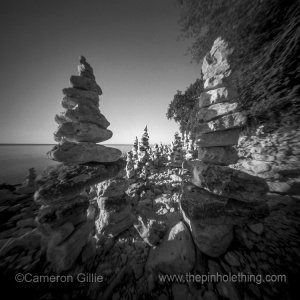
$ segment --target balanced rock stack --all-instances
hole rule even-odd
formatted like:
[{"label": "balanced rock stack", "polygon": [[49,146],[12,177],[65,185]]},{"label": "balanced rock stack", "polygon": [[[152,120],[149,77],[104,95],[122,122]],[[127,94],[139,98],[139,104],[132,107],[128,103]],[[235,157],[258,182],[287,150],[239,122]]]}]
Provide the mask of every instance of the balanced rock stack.
[{"label": "balanced rock stack", "polygon": [[127,154],[126,162],[127,161],[126,167],[126,171],[127,177],[130,179],[131,178],[135,175],[134,164],[132,151],[128,151]]},{"label": "balanced rock stack", "polygon": [[94,220],[87,217],[87,210],[90,204],[85,190],[98,183],[115,177],[125,166],[125,161],[119,159],[122,153],[117,149],[109,148],[94,144],[108,139],[112,136],[112,132],[106,129],[109,124],[98,109],[99,103],[98,95],[102,93],[100,88],[95,81],[92,69],[83,57],[80,57],[80,76],[72,76],[71,81],[72,88],[63,89],[65,96],[61,104],[66,108],[66,112],[56,116],[56,120],[61,124],[55,135],[55,140],[61,142],[50,152],[50,157],[64,163],[46,168],[36,180],[37,190],[34,196],[35,201],[42,205],[37,218],[39,229],[42,233],[42,243],[47,255],[47,259],[52,263],[53,267],[57,272],[69,270],[75,265],[84,263],[93,251],[93,239],[91,234],[95,226]]},{"label": "balanced rock stack", "polygon": [[243,114],[237,111],[236,92],[230,87],[229,80],[231,73],[228,58],[232,51],[223,40],[217,38],[210,53],[205,57],[202,68],[205,80],[205,91],[201,94],[199,102],[200,109],[200,124],[197,129],[198,160],[185,161],[183,167],[189,170],[192,174],[192,183],[184,183],[180,198],[180,203],[186,221],[190,227],[196,244],[201,251],[212,257],[217,257],[226,251],[233,239],[233,224],[257,222],[268,214],[268,210],[264,201],[268,188],[264,180],[225,166],[238,162],[238,156],[233,146],[238,144],[239,128],[245,124],[246,118]]},{"label": "balanced rock stack", "polygon": [[139,159],[138,158],[138,156],[139,144],[137,136],[134,142],[132,150],[133,158],[135,160]]},{"label": "balanced rock stack", "polygon": [[112,132],[106,128],[110,125],[105,116],[99,111],[99,95],[102,95],[102,90],[96,82],[92,67],[87,63],[85,58],[81,55],[78,68],[79,72],[79,76],[71,76],[70,81],[72,87],[63,89],[63,93],[65,96],[61,102],[62,106],[66,111],[55,116],[55,120],[59,125],[58,129],[54,134],[54,138],[59,144],[55,146],[48,154],[51,159],[57,161],[67,164],[79,164],[93,161],[98,162],[110,162],[117,161],[121,155],[121,151],[117,149],[95,144],[112,138]]},{"label": "balanced rock stack", "polygon": [[139,145],[139,151],[138,156],[139,154],[138,160],[143,164],[145,164],[149,159],[149,153],[148,153],[150,149],[149,144],[149,136],[147,130],[147,125],[144,130],[144,132],[141,138],[141,141]]},{"label": "balanced rock stack", "polygon": [[32,194],[36,191],[36,187],[35,182],[37,176],[34,168],[30,168],[29,170],[28,168],[28,176],[27,176],[25,181],[21,184],[23,185],[21,186],[16,189],[16,193],[19,194]]},{"label": "balanced rock stack", "polygon": [[141,140],[139,148],[140,151],[148,151],[150,149],[149,144],[149,138],[147,126],[146,126],[144,130],[144,132],[141,138]]},{"label": "balanced rock stack", "polygon": [[172,158],[171,167],[181,167],[183,162],[183,156],[184,154],[182,150],[182,145],[181,138],[178,133],[177,131],[174,135],[174,142],[172,142]]},{"label": "balanced rock stack", "polygon": [[96,220],[96,227],[98,234],[103,234],[107,236],[115,237],[116,236],[133,225],[135,218],[131,212],[133,207],[127,202],[127,196],[125,192],[128,188],[130,184],[128,179],[119,177],[98,184],[98,205],[100,209],[100,214],[98,220]]},{"label": "balanced rock stack", "polygon": [[190,160],[193,159],[194,154],[195,150],[194,144],[194,140],[191,132],[190,132],[186,134],[187,141],[186,142],[186,153],[185,158],[186,160]]}]

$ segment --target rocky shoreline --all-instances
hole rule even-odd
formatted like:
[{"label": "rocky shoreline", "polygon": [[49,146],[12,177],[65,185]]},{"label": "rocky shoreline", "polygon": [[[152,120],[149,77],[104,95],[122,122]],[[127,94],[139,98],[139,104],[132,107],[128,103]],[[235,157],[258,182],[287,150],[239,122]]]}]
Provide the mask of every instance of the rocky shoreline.
[{"label": "rocky shoreline", "polygon": [[[205,78],[205,89],[199,98],[199,125],[195,133],[187,133],[182,137],[176,132],[171,147],[155,144],[152,149],[149,145],[149,137],[147,125],[140,139],[136,137],[131,151],[123,158],[120,150],[97,144],[111,138],[113,133],[107,128],[110,124],[99,109],[99,100],[102,90],[96,82],[93,70],[84,57],[80,57],[78,70],[80,76],[70,76],[71,88],[63,89],[64,98],[61,103],[65,111],[55,116],[55,120],[59,125],[53,137],[59,143],[48,153],[49,158],[60,162],[58,166],[48,167],[37,178],[33,169],[29,170],[28,176],[21,186],[0,185],[0,270],[3,286],[12,298],[28,296],[32,299],[175,299],[203,300],[227,299],[236,300],[264,299],[292,299],[298,289],[300,258],[300,200],[296,193],[291,195],[269,189],[269,181],[258,174],[253,162],[249,162],[249,155],[241,161],[242,145],[247,141],[239,134],[246,121],[245,113],[237,111],[236,93],[230,83],[231,70],[229,58],[232,52],[224,41],[217,39],[209,55],[205,57],[202,68]],[[259,150],[251,154],[257,161],[267,154]],[[250,172],[245,172],[241,167],[247,163]],[[243,280],[232,280],[241,276]],[[273,276],[271,282],[267,276]]]},{"label": "rocky shoreline", "polygon": [[[42,236],[38,229],[36,221],[39,206],[33,201],[33,195],[17,195],[13,189],[6,196],[7,202],[3,202],[3,193],[1,199],[1,273],[6,286],[12,295],[30,295],[34,299],[181,299],[185,297],[191,299],[277,299],[292,299],[292,292],[297,291],[297,279],[299,275],[299,226],[300,202],[297,198],[271,193],[266,194],[266,203],[270,214],[261,221],[252,225],[234,225],[234,238],[231,244],[222,255],[215,258],[207,255],[194,246],[188,227],[184,221],[179,201],[180,197],[181,184],[189,179],[188,174],[179,176],[176,169],[161,165],[155,174],[148,176],[146,180],[142,178],[137,179],[127,187],[125,198],[136,221],[127,223],[121,220],[120,203],[109,202],[100,208],[109,214],[106,218],[113,221],[104,231],[95,242],[95,252],[91,246],[87,245],[85,254],[70,270],[61,272],[60,276],[72,275],[73,282],[69,284],[58,282],[36,282],[17,283],[13,277],[18,273],[31,273],[32,277],[42,275],[53,276],[57,275],[47,257],[45,250],[41,246]],[[258,284],[254,282],[233,283],[229,282],[160,282],[159,277],[164,274],[187,274],[195,275],[220,274],[240,274],[263,276],[269,274],[286,276],[288,282],[278,282]],[[84,279],[75,277],[79,274],[83,276],[103,276],[103,282],[91,282],[94,278]],[[90,207],[97,207],[96,201],[92,201]],[[9,246],[3,247],[6,241],[10,241]],[[222,245],[226,240],[222,239],[218,242]],[[114,236],[105,234],[114,232]]]}]

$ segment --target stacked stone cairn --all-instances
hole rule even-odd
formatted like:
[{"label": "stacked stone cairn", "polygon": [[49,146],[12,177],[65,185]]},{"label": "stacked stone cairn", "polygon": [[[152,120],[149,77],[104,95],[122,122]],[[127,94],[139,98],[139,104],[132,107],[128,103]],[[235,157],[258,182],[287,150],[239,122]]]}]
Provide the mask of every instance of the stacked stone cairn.
[{"label": "stacked stone cairn", "polygon": [[32,194],[36,191],[36,187],[35,182],[37,175],[36,177],[36,172],[34,168],[30,168],[29,170],[28,168],[28,176],[27,176],[25,181],[21,184],[23,185],[21,186],[16,189],[16,193],[19,194]]},{"label": "stacked stone cairn", "polygon": [[99,111],[99,95],[102,95],[102,91],[96,82],[92,67],[87,63],[85,58],[81,55],[80,60],[80,64],[78,68],[80,76],[71,76],[70,81],[72,87],[63,89],[64,98],[61,103],[62,107],[67,110],[55,116],[55,120],[59,125],[58,129],[54,134],[54,138],[59,144],[55,146],[47,155],[52,159],[67,164],[78,164],[90,162],[110,162],[117,161],[121,155],[121,150],[96,144],[107,140],[112,137],[112,132],[106,128],[110,125],[105,116]]},{"label": "stacked stone cairn", "polygon": [[36,179],[37,190],[34,196],[35,201],[41,205],[37,219],[39,229],[42,234],[42,244],[46,252],[47,258],[52,264],[54,270],[58,272],[75,270],[76,266],[89,261],[95,253],[95,240],[92,236],[95,226],[94,219],[88,217],[87,213],[90,203],[85,190],[98,183],[115,177],[125,166],[125,162],[119,159],[121,155],[120,150],[95,144],[107,140],[112,137],[112,132],[106,129],[109,123],[99,110],[99,95],[103,94],[95,79],[91,66],[87,63],[85,58],[80,56],[79,76],[71,76],[70,81],[71,87],[63,89],[64,98],[61,102],[66,111],[56,116],[55,120],[60,124],[58,129],[54,134],[54,139],[60,143],[49,152],[50,158],[63,163],[45,169],[41,175]]},{"label": "stacked stone cairn", "polygon": [[141,169],[141,176],[144,178],[146,178],[149,172],[148,168],[150,164],[146,164],[149,162],[150,158],[149,152],[150,152],[149,142],[149,138],[147,126],[144,128],[144,132],[141,138],[141,140],[139,145],[138,158],[139,164],[140,162],[139,169]]},{"label": "stacked stone cairn", "polygon": [[132,213],[132,207],[129,202],[128,204],[126,192],[130,184],[129,180],[121,173],[115,178],[98,184],[98,205],[100,209],[100,213],[99,217],[96,221],[96,227],[98,236],[103,235],[107,236],[114,237],[118,235],[122,232],[129,228],[133,225],[135,218]]},{"label": "stacked stone cairn", "polygon": [[246,124],[246,117],[242,112],[238,112],[237,94],[231,86],[230,81],[231,71],[229,63],[229,57],[233,50],[228,48],[228,44],[219,38],[215,42],[210,52],[204,59],[202,67],[205,81],[204,92],[200,95],[199,104],[200,109],[199,118],[199,125],[196,132],[196,136],[198,148],[198,160],[185,161],[183,167],[189,170],[192,175],[192,182],[184,183],[182,189],[180,197],[180,203],[185,219],[191,230],[195,243],[202,252],[212,257],[217,257],[224,253],[231,243],[234,237],[233,232],[233,225],[248,223],[257,223],[268,214],[268,210],[265,199],[268,188],[264,180],[226,166],[237,163],[238,156],[233,146],[238,144],[239,128]]},{"label": "stacked stone cairn", "polygon": [[187,132],[189,133],[186,133],[186,151],[185,158],[186,160],[190,160],[193,159],[195,151],[194,141],[193,136],[191,132]]},{"label": "stacked stone cairn", "polygon": [[138,158],[138,156],[139,144],[137,136],[134,142],[132,150],[133,158],[135,160],[139,159]]},{"label": "stacked stone cairn", "polygon": [[126,162],[127,160],[126,169],[126,174],[129,179],[133,177],[135,174],[134,166],[133,155],[132,151],[128,151],[127,154]]},{"label": "stacked stone cairn", "polygon": [[183,161],[184,151],[183,153],[181,137],[179,135],[177,131],[174,135],[174,141],[172,142],[171,151],[172,149],[171,158],[171,162],[170,166],[173,167],[181,168]]},{"label": "stacked stone cairn", "polygon": [[149,151],[150,147],[149,146],[149,138],[147,126],[144,128],[144,132],[141,138],[141,141],[139,147],[139,151]]}]

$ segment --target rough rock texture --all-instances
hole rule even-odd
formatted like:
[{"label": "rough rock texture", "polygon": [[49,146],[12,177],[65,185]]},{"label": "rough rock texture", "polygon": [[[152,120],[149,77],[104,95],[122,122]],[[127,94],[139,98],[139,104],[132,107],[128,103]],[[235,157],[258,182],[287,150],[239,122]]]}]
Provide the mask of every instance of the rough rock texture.
[{"label": "rough rock texture", "polygon": [[30,168],[28,171],[28,176],[27,176],[25,181],[22,184],[22,186],[18,187],[16,191],[17,194],[31,194],[35,192],[36,190],[35,179],[36,181],[36,173],[34,168]]},{"label": "rough rock texture", "polygon": [[[112,137],[112,132],[106,129],[110,124],[99,109],[99,96],[103,92],[96,82],[92,67],[87,63],[85,58],[81,55],[78,68],[79,76],[71,76],[70,81],[72,87],[62,90],[65,96],[60,104],[67,110],[55,116],[55,120],[59,125],[58,129],[54,134],[54,139],[59,142],[48,154],[49,158],[64,163],[56,166],[46,168],[42,174],[36,179],[37,190],[34,196],[35,201],[42,205],[37,216],[38,227],[42,234],[42,245],[47,254],[47,259],[52,265],[54,271],[59,272],[72,270],[78,262],[91,266],[96,253],[96,239],[91,235],[95,233],[95,218],[98,211],[95,204],[94,193],[87,194],[87,189],[100,182],[116,177],[125,166],[126,162],[120,159],[121,150],[94,144],[107,140]],[[132,225],[134,219],[126,218],[128,214],[124,217],[124,212],[106,210],[102,209],[100,222],[97,226],[104,232],[115,236]]]},{"label": "rough rock texture", "polygon": [[56,246],[52,245],[52,244],[48,247],[47,252],[48,261],[52,261],[55,265],[58,271],[64,271],[70,269],[81,252],[87,241],[89,234],[91,230],[94,225],[92,222],[85,222],[78,225],[75,229],[70,236],[68,236],[66,240],[60,244]]},{"label": "rough rock texture", "polygon": [[192,182],[197,186],[205,189],[215,194],[247,202],[252,201],[262,201],[265,197],[268,191],[268,187],[264,180],[262,179],[234,169],[222,166],[203,163],[203,162],[197,160],[184,163],[184,167],[190,171],[193,175]]},{"label": "rough rock texture", "polygon": [[37,219],[40,224],[48,224],[52,226],[56,227],[61,225],[68,220],[73,221],[83,214],[86,215],[86,212],[89,206],[89,201],[87,197],[80,195],[71,199],[71,201],[55,205],[51,204],[52,205],[43,205],[39,211]]},{"label": "rough rock texture", "polygon": [[129,181],[122,178],[118,179],[115,179],[109,180],[102,182],[97,185],[97,195],[101,197],[117,197],[122,196],[129,186]]},{"label": "rough rock texture", "polygon": [[184,215],[185,220],[188,224],[190,228],[194,241],[199,250],[208,255],[212,257],[217,257],[224,253],[230,245],[233,239],[233,225],[210,225],[205,223],[198,219],[194,220],[189,219]]},{"label": "rough rock texture", "polygon": [[195,253],[193,241],[189,231],[185,224],[183,222],[179,222],[168,230],[169,231],[165,234],[161,244],[155,248],[151,248],[146,266],[147,269],[158,271],[164,274],[168,274],[172,275],[177,274],[185,274],[191,271],[193,268],[195,260]]},{"label": "rough rock texture", "polygon": [[70,122],[59,125],[58,130],[54,133],[54,137],[55,141],[59,142],[65,140],[72,142],[90,142],[97,143],[105,141],[111,138],[113,134],[110,130],[104,129],[92,123],[79,123]]},{"label": "rough rock texture", "polygon": [[67,164],[81,164],[91,162],[101,162],[105,163],[110,162],[114,162],[118,160],[123,153],[118,149],[104,146],[91,143],[74,143],[65,141],[64,143],[54,146],[52,150],[47,153],[48,157],[53,160],[60,162],[63,162]]},{"label": "rough rock texture", "polygon": [[206,79],[204,83],[204,90],[205,92],[216,89],[224,87],[231,87],[232,84],[229,78],[222,75],[216,75],[216,76],[209,78]]},{"label": "rough rock texture", "polygon": [[298,121],[299,115],[295,120],[293,115],[281,119],[279,128],[274,130],[270,125],[266,124],[262,125],[246,135],[240,137],[237,149],[240,159],[233,167],[237,169],[255,176],[258,176],[266,180],[271,192],[287,195],[294,195],[296,196],[300,194],[300,161],[299,157],[300,149],[300,130]]},{"label": "rough rock texture", "polygon": [[99,164],[73,165],[62,165],[47,167],[42,174],[38,177],[36,181],[38,188],[37,192],[35,194],[35,201],[41,202],[45,204],[52,203],[50,204],[55,204],[72,199],[86,188],[94,184],[107,180],[116,176],[121,169],[125,167],[125,161],[120,160],[115,163],[105,164],[107,165]]},{"label": "rough rock texture", "polygon": [[203,148],[199,147],[198,150],[198,159],[206,163],[209,163],[219,165],[228,165],[237,163],[238,159],[238,154],[235,148],[231,147],[211,147]]},{"label": "rough rock texture", "polygon": [[200,121],[204,122],[208,122],[214,119],[221,117],[230,113],[234,113],[237,109],[238,106],[237,103],[219,103],[215,104],[210,106],[211,107],[201,109],[198,116],[199,120]]},{"label": "rough rock texture", "polygon": [[81,90],[74,88],[64,88],[62,91],[65,96],[61,102],[62,106],[66,109],[72,109],[76,107],[78,105],[84,105],[88,106],[92,108],[99,108],[99,98],[97,93],[92,91]]},{"label": "rough rock texture", "polygon": [[105,116],[100,113],[99,109],[92,108],[86,105],[79,105],[72,109],[67,109],[66,112],[63,112],[55,116],[55,120],[58,124],[69,123],[67,122],[88,123],[92,123],[104,129],[106,129],[110,124],[105,117]]},{"label": "rough rock texture", "polygon": [[201,108],[205,107],[222,102],[225,102],[230,101],[238,97],[238,96],[235,90],[231,88],[227,87],[218,87],[218,88],[211,90],[204,91],[200,96],[199,99],[199,107]]},{"label": "rough rock texture", "polygon": [[180,203],[181,208],[183,211],[186,219],[193,220],[202,220],[200,221],[206,224],[213,225],[232,224],[233,225],[241,223],[242,224],[246,222],[257,222],[268,215],[269,211],[267,204],[263,201],[247,202],[238,201],[211,193],[190,183],[185,183],[181,192]]},{"label": "rough rock texture", "polygon": [[228,130],[217,132],[204,133],[200,133],[196,135],[196,144],[200,147],[206,147],[225,146],[223,147],[236,145],[238,143],[239,133],[240,129],[229,129],[231,130]]},{"label": "rough rock texture", "polygon": [[247,120],[246,116],[242,113],[241,112],[237,112],[229,115],[224,116],[215,120],[208,122],[198,126],[196,130],[197,130],[198,133],[205,133],[219,131],[231,129],[235,128],[239,128],[245,125]]},{"label": "rough rock texture", "polygon": [[98,233],[101,233],[112,237],[116,236],[127,229],[132,226],[134,221],[135,221],[135,217],[131,213],[131,206],[127,204],[125,199],[121,197],[98,197],[98,205],[100,209],[100,213],[99,217],[96,221],[96,228]]},{"label": "rough rock texture", "polygon": [[92,91],[97,93],[98,95],[102,95],[102,91],[95,81],[95,80],[81,76],[76,76],[74,75],[70,77],[70,82],[72,87],[75,88]]},{"label": "rough rock texture", "polygon": [[[183,168],[189,171],[191,176],[189,184],[183,183],[179,199],[185,220],[189,225],[194,241],[201,252],[213,257],[218,257],[224,253],[233,239],[233,225],[257,222],[268,216],[269,209],[265,201],[268,190],[268,184],[262,179],[225,166],[234,165],[238,160],[238,155],[234,147],[238,144],[240,128],[246,125],[247,119],[244,113],[240,112],[237,100],[238,96],[231,84],[230,77],[232,73],[229,58],[233,51],[223,39],[217,38],[210,52],[204,58],[202,66],[205,81],[204,91],[199,98],[199,105],[200,109],[197,118],[199,122],[195,132],[198,148],[198,159],[183,162]],[[227,291],[227,285],[221,285],[219,293],[223,296],[230,296],[234,294]],[[262,172],[268,169],[269,165],[265,163],[256,166],[256,172]]]},{"label": "rough rock texture", "polygon": [[157,218],[157,216],[153,214],[149,214],[149,213],[146,209],[142,209],[142,210],[138,212],[136,222],[135,220],[134,226],[136,230],[137,230],[140,236],[145,242],[151,246],[155,246],[159,243],[166,232],[167,230],[167,226],[165,221],[161,219]]}]

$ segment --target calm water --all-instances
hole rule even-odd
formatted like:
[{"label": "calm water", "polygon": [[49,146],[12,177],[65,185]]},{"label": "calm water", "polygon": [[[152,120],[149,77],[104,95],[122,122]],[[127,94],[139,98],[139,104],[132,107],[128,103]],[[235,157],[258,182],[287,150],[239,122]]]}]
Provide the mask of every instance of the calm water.
[{"label": "calm water", "polygon": [[[28,169],[32,167],[36,169],[38,175],[41,173],[45,167],[58,164],[58,163],[47,158],[46,153],[52,149],[53,145],[0,145],[0,183],[15,184],[22,183],[25,179],[28,173]],[[131,144],[114,144],[116,145],[111,144],[106,146],[117,148],[121,150],[124,155],[127,151],[131,150],[132,146]]]}]

